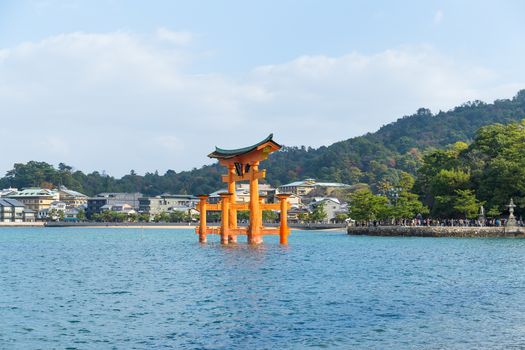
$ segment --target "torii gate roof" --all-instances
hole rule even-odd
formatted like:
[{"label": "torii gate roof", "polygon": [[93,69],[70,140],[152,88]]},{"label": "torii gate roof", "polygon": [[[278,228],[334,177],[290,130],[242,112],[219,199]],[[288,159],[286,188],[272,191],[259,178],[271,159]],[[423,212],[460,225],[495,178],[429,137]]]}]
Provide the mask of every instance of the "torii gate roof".
[{"label": "torii gate roof", "polygon": [[254,145],[242,148],[229,150],[223,149],[216,147],[214,152],[211,153],[207,156],[211,158],[222,159],[229,159],[237,157],[249,153],[253,151],[259,150],[267,146],[271,146],[273,151],[280,149],[282,146],[277,143],[273,140],[273,134],[271,134],[263,140]]}]

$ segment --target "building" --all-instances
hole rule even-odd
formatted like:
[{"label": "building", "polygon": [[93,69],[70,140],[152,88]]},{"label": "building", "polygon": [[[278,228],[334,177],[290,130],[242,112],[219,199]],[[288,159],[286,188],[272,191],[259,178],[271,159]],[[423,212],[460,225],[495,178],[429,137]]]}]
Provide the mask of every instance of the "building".
[{"label": "building", "polygon": [[4,198],[0,198],[0,222],[35,222],[35,215],[34,211],[25,208],[25,206],[21,202],[14,199]]},{"label": "building", "polygon": [[309,210],[306,207],[302,206],[292,206],[288,211],[287,216],[288,214],[288,221],[291,223],[300,223],[303,221],[302,216],[306,216],[309,214]]},{"label": "building", "polygon": [[41,220],[46,220],[50,219],[55,221],[60,219],[61,217],[65,217],[65,213],[67,209],[67,206],[65,202],[59,201],[53,201],[48,208],[45,208],[37,212],[37,218]]},{"label": "building", "polygon": [[306,179],[302,181],[297,181],[278,187],[277,193],[285,193],[294,194],[300,196],[305,196],[314,190],[319,189],[323,190],[324,194],[328,194],[334,190],[349,189],[351,186],[347,184],[332,182],[318,182],[313,179]]},{"label": "building", "polygon": [[139,212],[148,213],[153,216],[159,214],[163,212],[168,212],[176,210],[180,211],[184,211],[192,209],[195,209],[200,199],[192,195],[173,195],[165,194],[160,196],[150,197],[145,197],[139,198]]},{"label": "building", "polygon": [[65,203],[68,208],[77,208],[81,206],[86,205],[87,203],[88,196],[79,192],[73,190],[69,190],[66,186],[60,186],[58,190],[59,196],[60,201]]},{"label": "building", "polygon": [[66,210],[64,214],[64,221],[72,222],[76,222],[80,220],[79,219],[78,216],[81,210],[84,210],[81,208],[70,208]]},{"label": "building", "polygon": [[[250,195],[249,184],[243,183],[237,183],[236,186],[236,202],[241,203],[250,203]],[[268,184],[259,184],[259,197],[266,197],[271,196],[275,193],[275,189]],[[221,189],[210,194],[210,203],[217,203],[220,199],[220,194],[228,191],[225,189]]]},{"label": "building", "polygon": [[25,208],[23,204],[19,201],[14,199],[4,198],[0,198],[0,222],[24,222],[24,212]]},{"label": "building", "polygon": [[65,212],[66,208],[67,210],[67,205],[65,202],[61,201],[55,201],[51,203],[49,209],[52,210],[61,211]]},{"label": "building", "polygon": [[[287,200],[291,207],[295,207],[300,206],[303,204],[302,198],[299,196],[294,194],[290,194]],[[274,189],[273,193],[269,194],[267,198],[267,203],[278,203],[278,199]]]},{"label": "building", "polygon": [[101,198],[108,198],[109,200],[108,204],[117,205],[125,203],[131,205],[134,209],[138,210],[139,206],[139,198],[143,197],[142,193],[137,192],[133,193],[115,193],[101,193],[96,195],[96,197]]},{"label": "building", "polygon": [[326,215],[324,222],[334,222],[338,214],[348,214],[348,207],[347,203],[342,202],[338,199],[333,197],[314,197],[310,204],[311,211],[315,206],[322,205]]},{"label": "building", "polygon": [[[236,185],[236,190],[237,202],[249,203],[250,199],[250,188],[248,183],[240,183]],[[259,197],[267,197],[275,193],[275,189],[268,184],[259,184]]]},{"label": "building", "polygon": [[38,213],[43,210],[50,208],[52,202],[59,200],[59,195],[57,191],[47,189],[37,188],[29,188],[14,192],[5,196],[7,198],[15,199],[21,202],[26,208]]},{"label": "building", "polygon": [[86,215],[89,219],[94,214],[99,214],[103,209],[112,210],[112,206],[121,206],[124,204],[128,204],[135,210],[139,210],[139,198],[143,197],[142,194],[137,192],[138,193],[101,193],[92,198],[88,198],[87,201]]},{"label": "building", "polygon": [[111,206],[110,210],[112,211],[129,214],[135,214],[136,212],[136,210],[129,204],[125,203],[123,204],[115,205]]},{"label": "building", "polygon": [[27,209],[24,209],[24,222],[35,222],[36,220],[35,212],[33,210],[29,209],[25,208]]},{"label": "building", "polygon": [[297,207],[302,205],[302,201],[301,197],[297,195],[291,194],[289,198],[288,196],[288,203],[293,207]]}]

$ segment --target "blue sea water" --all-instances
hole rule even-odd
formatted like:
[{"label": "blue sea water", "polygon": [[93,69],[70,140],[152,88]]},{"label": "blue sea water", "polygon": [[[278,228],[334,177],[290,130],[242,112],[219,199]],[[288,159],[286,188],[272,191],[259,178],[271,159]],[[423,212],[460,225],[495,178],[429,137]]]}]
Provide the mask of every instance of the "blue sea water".
[{"label": "blue sea water", "polygon": [[252,247],[242,243],[235,246],[221,246],[217,241],[199,246],[196,235],[188,230],[95,229],[0,229],[0,349],[301,349],[316,348],[339,349],[515,349],[525,348],[525,239],[485,239],[353,237],[340,232],[294,232],[287,247],[280,247],[276,237],[267,237],[264,246]]}]

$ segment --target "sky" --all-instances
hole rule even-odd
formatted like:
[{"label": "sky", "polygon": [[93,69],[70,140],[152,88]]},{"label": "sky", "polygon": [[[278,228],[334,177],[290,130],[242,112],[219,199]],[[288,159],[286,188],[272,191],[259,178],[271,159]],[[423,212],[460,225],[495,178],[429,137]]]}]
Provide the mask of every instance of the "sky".
[{"label": "sky", "polygon": [[0,175],[11,169],[14,163],[36,160],[56,164],[63,162],[85,172],[98,171],[119,177],[133,170],[140,173],[171,170],[180,171],[212,163],[206,156],[216,147],[236,148],[254,144],[272,132],[276,141],[284,145],[317,147],[371,132],[422,107],[438,112],[477,99],[487,102],[512,97],[525,86],[525,1],[342,1],[278,0],[253,1],[17,0],[0,0],[0,138],[5,149],[0,160]]}]

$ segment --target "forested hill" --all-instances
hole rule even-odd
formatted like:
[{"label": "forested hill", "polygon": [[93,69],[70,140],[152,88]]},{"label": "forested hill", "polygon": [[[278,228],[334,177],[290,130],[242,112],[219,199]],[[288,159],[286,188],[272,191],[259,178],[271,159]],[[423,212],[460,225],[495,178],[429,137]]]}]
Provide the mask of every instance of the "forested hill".
[{"label": "forested hill", "polygon": [[[514,98],[496,101],[490,104],[479,101],[469,102],[451,110],[433,115],[428,109],[419,109],[415,114],[401,118],[394,122],[384,126],[376,132],[353,138],[316,149],[301,147],[284,147],[282,151],[272,154],[269,160],[263,163],[263,167],[269,167],[267,181],[276,186],[299,179],[310,177],[320,180],[342,182],[352,184],[362,182],[373,185],[384,178],[395,184],[400,170],[414,173],[421,163],[422,152],[430,148],[441,148],[457,141],[470,142],[478,129],[482,126],[495,123],[507,123],[525,118],[525,90],[521,90]],[[119,179],[96,172],[85,174],[61,163],[57,169],[47,163],[39,162],[30,162],[26,164],[17,164],[0,181],[0,188],[8,187],[49,186],[62,184],[90,195],[101,192],[112,191],[137,191],[151,195],[163,193],[210,193],[222,187],[219,174],[223,171],[218,165],[205,166],[199,169],[177,173],[169,169],[164,175],[149,173],[143,176],[132,173]],[[350,120],[347,125],[340,126],[351,130],[352,124]]]},{"label": "forested hill", "polygon": [[[447,112],[441,112],[435,115],[426,109],[420,109],[413,115],[404,117],[381,128],[377,132],[339,142],[329,146],[312,149],[289,147],[273,155],[267,165],[270,169],[268,179],[272,183],[277,184],[296,179],[311,177],[322,180],[338,181],[348,183],[363,182],[373,184],[386,177],[395,180],[400,169],[414,174],[421,163],[422,152],[430,148],[441,148],[458,141],[470,142],[478,129],[482,126],[495,123],[507,123],[525,118],[525,90],[521,90],[512,100],[498,100],[491,104],[484,103],[480,101],[468,102]],[[342,125],[350,130],[352,126],[350,122],[347,126]]]}]

